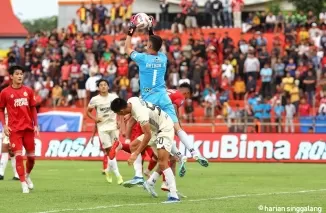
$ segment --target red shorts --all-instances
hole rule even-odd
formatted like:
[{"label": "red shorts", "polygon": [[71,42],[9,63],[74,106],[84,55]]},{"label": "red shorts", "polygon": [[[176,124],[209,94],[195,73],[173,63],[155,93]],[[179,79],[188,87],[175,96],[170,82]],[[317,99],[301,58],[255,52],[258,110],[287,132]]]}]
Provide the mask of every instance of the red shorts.
[{"label": "red shorts", "polygon": [[31,153],[31,152],[35,152],[35,144],[34,137],[35,135],[33,130],[27,130],[23,131],[11,132],[9,137],[11,148],[11,149],[13,152],[22,151],[24,146],[26,152]]},{"label": "red shorts", "polygon": [[138,137],[143,134],[141,127],[139,123],[136,123],[133,127],[131,133],[131,141],[133,141]]}]

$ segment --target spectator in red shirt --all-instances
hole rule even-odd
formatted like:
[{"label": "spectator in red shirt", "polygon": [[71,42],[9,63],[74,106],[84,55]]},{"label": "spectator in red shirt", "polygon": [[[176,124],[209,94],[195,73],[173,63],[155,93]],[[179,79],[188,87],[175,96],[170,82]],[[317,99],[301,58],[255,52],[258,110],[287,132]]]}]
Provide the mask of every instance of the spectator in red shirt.
[{"label": "spectator in red shirt", "polygon": [[70,67],[70,76],[72,79],[76,79],[77,80],[81,75],[80,65],[78,64],[77,59],[73,59],[72,63]]},{"label": "spectator in red shirt", "polygon": [[299,117],[310,116],[310,106],[307,102],[305,98],[302,98],[300,101],[298,112],[299,113]]},{"label": "spectator in red shirt", "polygon": [[64,63],[64,64],[61,69],[61,80],[64,81],[68,81],[70,78],[71,66],[70,66],[68,61],[66,60]]}]

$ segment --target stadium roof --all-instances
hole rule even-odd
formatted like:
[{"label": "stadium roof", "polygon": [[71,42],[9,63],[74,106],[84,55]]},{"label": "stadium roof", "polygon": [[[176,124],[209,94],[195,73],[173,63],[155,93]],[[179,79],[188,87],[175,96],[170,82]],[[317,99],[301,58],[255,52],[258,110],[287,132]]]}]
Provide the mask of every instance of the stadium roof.
[{"label": "stadium roof", "polygon": [[24,37],[28,35],[27,31],[16,16],[14,15],[10,0],[1,0],[0,15],[1,13],[0,26],[0,37]]}]

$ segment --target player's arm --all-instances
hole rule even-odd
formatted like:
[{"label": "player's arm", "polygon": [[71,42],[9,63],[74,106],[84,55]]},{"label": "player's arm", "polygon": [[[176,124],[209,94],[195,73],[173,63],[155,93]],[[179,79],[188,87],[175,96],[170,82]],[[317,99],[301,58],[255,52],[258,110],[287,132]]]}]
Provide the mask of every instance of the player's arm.
[{"label": "player's arm", "polygon": [[137,121],[132,117],[129,117],[131,118],[127,121],[126,130],[126,140],[129,140],[130,143],[131,134],[133,126],[135,125]]},{"label": "player's arm", "polygon": [[129,28],[127,33],[127,37],[125,43],[125,51],[128,55],[129,57],[131,54],[134,50],[132,47],[131,39],[133,35],[136,30],[136,26],[133,22],[133,20],[131,20],[129,24]]},{"label": "player's arm", "polygon": [[102,121],[102,119],[97,117],[93,116],[92,112],[94,111],[92,110],[96,108],[96,104],[94,99],[92,98],[89,103],[87,109],[87,116],[95,122],[98,123]]},{"label": "player's arm", "polygon": [[36,106],[37,105],[36,100],[34,93],[34,92],[31,88],[29,94],[30,95],[29,98],[29,104],[31,112],[32,117],[34,124],[34,130],[37,135],[39,134],[38,125],[38,120]]},{"label": "player's arm", "polygon": [[177,117],[179,117],[179,107],[175,104],[173,104]]},{"label": "player's arm", "polygon": [[151,134],[150,125],[148,121],[144,121],[146,122],[141,122],[141,128],[143,132],[144,136],[144,137],[140,145],[136,151],[135,150],[135,154],[136,156],[143,152],[148,145],[149,142],[151,138]]},{"label": "player's arm", "polygon": [[5,114],[6,100],[4,92],[0,92],[0,121],[3,126],[5,126],[6,125],[5,120]]}]

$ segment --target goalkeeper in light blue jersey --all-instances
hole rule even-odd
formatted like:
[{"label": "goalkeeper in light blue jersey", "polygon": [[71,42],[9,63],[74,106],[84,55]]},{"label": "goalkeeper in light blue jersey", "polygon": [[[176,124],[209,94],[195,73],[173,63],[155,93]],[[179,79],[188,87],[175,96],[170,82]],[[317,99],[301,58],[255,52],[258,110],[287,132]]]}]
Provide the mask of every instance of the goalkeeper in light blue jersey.
[{"label": "goalkeeper in light blue jersey", "polygon": [[[170,99],[168,95],[166,86],[165,77],[167,69],[168,60],[166,55],[158,50],[161,49],[163,41],[161,37],[154,35],[153,31],[151,27],[149,29],[149,37],[147,45],[147,50],[144,54],[136,51],[132,48],[131,40],[132,36],[136,30],[136,26],[131,21],[125,44],[125,50],[132,60],[136,62],[139,67],[140,91],[142,99],[158,106],[171,117],[175,125],[175,130],[177,134],[181,141],[190,152],[192,155],[202,166],[207,167],[209,162],[204,158],[194,149],[193,144],[189,141],[189,137],[184,130],[181,129],[178,118],[176,114],[175,108]],[[182,176],[185,175],[180,173],[185,172],[185,167],[181,165],[179,175]],[[179,151],[178,156],[180,159],[181,154]]]}]

